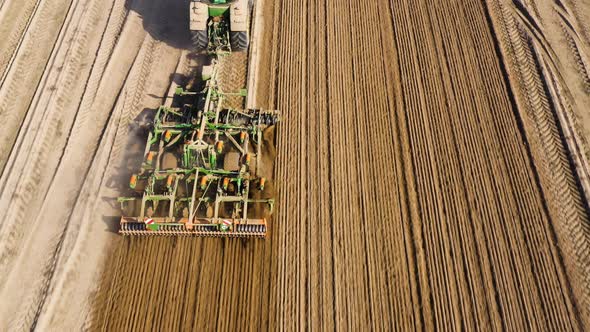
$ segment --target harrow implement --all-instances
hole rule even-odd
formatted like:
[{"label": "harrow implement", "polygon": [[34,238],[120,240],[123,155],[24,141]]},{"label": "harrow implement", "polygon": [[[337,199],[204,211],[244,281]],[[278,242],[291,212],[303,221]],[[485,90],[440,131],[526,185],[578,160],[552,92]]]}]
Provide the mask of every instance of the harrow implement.
[{"label": "harrow implement", "polygon": [[120,224],[120,233],[124,235],[173,235],[227,237],[265,237],[267,232],[266,218],[272,213],[274,202],[273,195],[267,184],[268,180],[260,175],[259,169],[263,163],[262,148],[265,143],[264,133],[279,121],[279,111],[254,109],[232,109],[224,107],[224,99],[230,95],[245,95],[245,90],[229,93],[222,91],[218,83],[218,64],[214,59],[212,65],[203,67],[204,90],[197,92],[184,91],[181,87],[174,92],[178,107],[160,107],[157,111],[148,135],[141,170],[132,176],[129,183],[133,195],[119,198],[123,212]]},{"label": "harrow implement", "polygon": [[146,236],[157,235],[182,236],[224,237],[266,237],[266,219],[250,220],[251,224],[245,224],[240,220],[224,219],[223,222],[227,222],[231,224],[236,224],[235,230],[230,230],[224,231],[219,229],[218,225],[211,220],[203,219],[199,219],[197,224],[188,224],[187,222],[175,223],[157,222],[153,224],[149,225],[135,219],[130,218],[122,220],[121,229],[121,233],[125,235],[142,235]]}]

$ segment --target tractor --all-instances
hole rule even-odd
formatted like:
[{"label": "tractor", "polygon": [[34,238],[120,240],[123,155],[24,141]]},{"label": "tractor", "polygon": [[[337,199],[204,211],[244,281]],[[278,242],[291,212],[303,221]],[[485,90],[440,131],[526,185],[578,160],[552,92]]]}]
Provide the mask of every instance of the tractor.
[{"label": "tractor", "polygon": [[198,52],[203,51],[213,54],[236,52],[247,50],[249,43],[249,19],[251,7],[249,0],[190,0],[190,27],[192,42],[194,50]]}]

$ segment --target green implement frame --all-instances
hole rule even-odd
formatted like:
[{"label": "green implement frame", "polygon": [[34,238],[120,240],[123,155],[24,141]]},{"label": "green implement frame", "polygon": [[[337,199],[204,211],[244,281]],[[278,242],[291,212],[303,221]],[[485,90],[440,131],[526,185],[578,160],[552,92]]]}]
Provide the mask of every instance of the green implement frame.
[{"label": "green implement frame", "polygon": [[141,171],[131,177],[132,196],[118,198],[123,210],[120,232],[126,235],[182,235],[248,237],[265,237],[267,230],[266,217],[272,213],[274,202],[271,192],[265,188],[266,180],[258,175],[265,130],[279,122],[279,111],[251,109],[242,110],[225,108],[222,103],[227,95],[244,94],[245,90],[234,93],[225,93],[220,89],[217,81],[218,71],[217,61],[213,61],[212,67],[203,70],[211,73],[202,91],[194,92],[177,89],[175,97],[182,102],[180,107],[161,107],[157,110],[147,139]]}]

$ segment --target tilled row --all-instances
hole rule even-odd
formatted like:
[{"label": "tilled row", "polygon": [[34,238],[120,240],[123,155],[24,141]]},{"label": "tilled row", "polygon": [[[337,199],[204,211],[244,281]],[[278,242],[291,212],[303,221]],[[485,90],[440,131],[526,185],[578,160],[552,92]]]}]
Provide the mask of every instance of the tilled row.
[{"label": "tilled row", "polygon": [[[505,78],[484,5],[475,1],[435,4],[419,1],[411,4],[404,2],[293,4],[279,5],[277,61],[277,107],[291,110],[286,114],[287,134],[279,139],[278,179],[286,179],[278,200],[288,205],[287,211],[281,210],[277,221],[279,257],[301,257],[300,261],[278,258],[276,300],[283,310],[268,314],[279,328],[291,326],[331,326],[355,328],[371,325],[473,328],[488,326],[522,328],[529,326],[579,329],[567,278],[546,206],[546,198],[538,182],[539,170],[535,167]],[[359,11],[370,17],[381,17],[380,33],[370,33],[372,24],[355,15]],[[328,196],[318,195],[324,177],[318,176],[327,162]],[[311,285],[324,283],[333,287],[320,293],[308,290]],[[318,21],[326,23],[327,30],[306,29]],[[321,217],[321,207],[328,207],[328,217]],[[373,317],[393,317],[377,322]],[[327,231],[316,237],[317,228]],[[316,141],[327,142],[326,149]],[[301,13],[315,13],[307,18]]]}]

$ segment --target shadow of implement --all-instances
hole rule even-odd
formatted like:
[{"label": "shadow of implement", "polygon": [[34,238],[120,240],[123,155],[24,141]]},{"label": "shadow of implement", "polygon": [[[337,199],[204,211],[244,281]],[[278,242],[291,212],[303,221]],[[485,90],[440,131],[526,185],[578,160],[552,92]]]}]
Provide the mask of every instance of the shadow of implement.
[{"label": "shadow of implement", "polygon": [[107,228],[106,227],[105,231],[111,233],[118,234],[119,229],[120,227],[120,223],[121,217],[119,216],[103,216],[102,219]]}]

